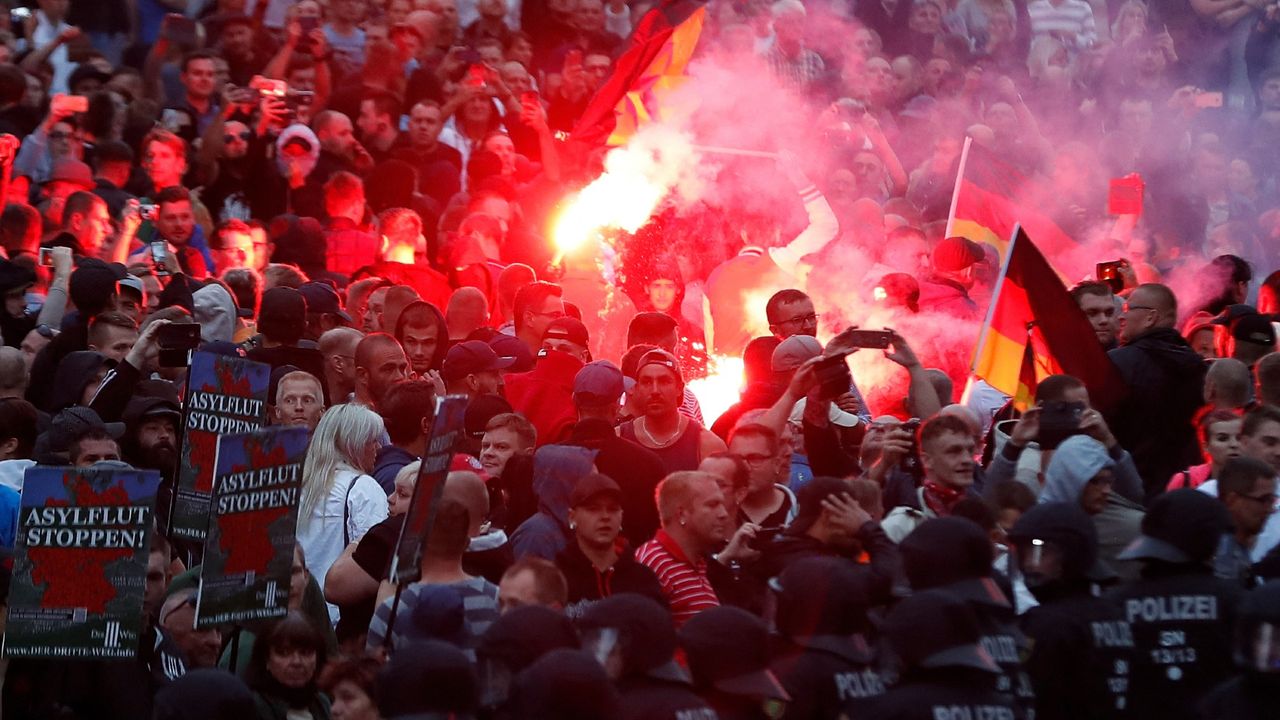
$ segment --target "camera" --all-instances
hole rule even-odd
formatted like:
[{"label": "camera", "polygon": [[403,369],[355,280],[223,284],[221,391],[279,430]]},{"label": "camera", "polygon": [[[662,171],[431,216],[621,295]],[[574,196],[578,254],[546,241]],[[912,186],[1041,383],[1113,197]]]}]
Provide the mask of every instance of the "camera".
[{"label": "camera", "polygon": [[1086,404],[1079,402],[1051,401],[1041,404],[1039,414],[1039,430],[1037,442],[1042,450],[1054,449],[1067,438],[1078,433]]}]

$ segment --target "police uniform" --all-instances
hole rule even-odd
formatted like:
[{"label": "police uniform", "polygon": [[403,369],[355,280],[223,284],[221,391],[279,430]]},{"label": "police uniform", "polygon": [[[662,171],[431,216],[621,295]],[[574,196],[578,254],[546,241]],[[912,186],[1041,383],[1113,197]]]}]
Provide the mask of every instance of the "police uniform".
[{"label": "police uniform", "polygon": [[[1021,616],[1021,627],[1031,644],[1031,653],[1025,664],[1035,691],[1037,720],[1075,720],[1079,718],[1128,718],[1129,676],[1133,664],[1134,644],[1131,627],[1113,603],[1093,595],[1094,583],[1113,580],[1115,573],[1098,560],[1098,538],[1091,519],[1078,504],[1056,502],[1037,505],[1021,516],[1008,535],[1016,549],[1014,561],[1037,545],[1049,545],[1060,554],[1057,576],[1027,577],[1027,586],[1040,604]],[[1021,572],[1021,562],[1012,562],[1012,571]]]},{"label": "police uniform", "polygon": [[1031,651],[1026,637],[1019,629],[1014,611],[997,582],[991,575],[993,558],[990,540],[976,524],[964,518],[948,517],[927,520],[904,538],[900,545],[904,566],[912,587],[917,590],[932,588],[944,590],[964,600],[974,613],[980,630],[980,643],[999,668],[994,690],[1012,695],[1016,700],[1019,717],[1034,717],[1035,699],[1033,687],[1022,661]]},{"label": "police uniform", "polygon": [[1221,534],[1228,530],[1229,520],[1219,501],[1193,489],[1169,492],[1154,500],[1143,520],[1142,535],[1118,557],[1146,561],[1140,581],[1113,590],[1108,596],[1132,627],[1136,652],[1130,687],[1130,708],[1134,717],[1167,720],[1196,717],[1196,706],[1210,690],[1233,674],[1231,635],[1236,608],[1244,591],[1236,583],[1214,577],[1210,563]]},{"label": "police uniform", "polygon": [[1020,720],[1025,717],[1010,694],[997,691],[995,685],[1001,670],[980,643],[980,629],[970,603],[946,590],[926,590],[905,599],[890,612],[884,623],[886,641],[903,665],[903,674],[898,683],[882,696],[868,699],[855,717],[859,720]]}]

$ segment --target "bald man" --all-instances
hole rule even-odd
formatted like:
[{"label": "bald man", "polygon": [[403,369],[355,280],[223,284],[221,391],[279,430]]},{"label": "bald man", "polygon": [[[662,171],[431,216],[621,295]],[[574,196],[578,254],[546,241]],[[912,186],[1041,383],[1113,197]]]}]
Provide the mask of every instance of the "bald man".
[{"label": "bald man", "polygon": [[1192,418],[1202,404],[1206,366],[1202,357],[1194,351],[1175,328],[1177,317],[1177,298],[1167,286],[1151,283],[1138,286],[1129,297],[1119,318],[1119,337],[1122,345],[1107,352],[1130,391],[1106,419],[1122,447],[1130,451],[1144,483],[1148,500],[1162,491],[1167,477],[1199,461],[1200,454]]},{"label": "bald man", "polygon": [[1241,411],[1252,402],[1253,379],[1248,366],[1242,361],[1232,358],[1220,358],[1211,362],[1206,374],[1203,393],[1205,403],[1219,409]]},{"label": "bald man", "polygon": [[489,322],[489,303],[482,291],[473,287],[462,287],[455,291],[450,298],[445,315],[446,324],[451,345],[466,340],[471,333],[480,328],[487,326]]},{"label": "bald man", "polygon": [[28,376],[26,364],[22,351],[17,348],[8,346],[0,346],[0,398],[23,398],[28,382]]},{"label": "bald man", "polygon": [[341,403],[351,396],[355,389],[355,354],[357,346],[364,336],[361,331],[348,327],[339,327],[327,331],[320,336],[318,343],[319,349],[324,358],[325,383],[328,387],[328,397],[332,398],[334,403]]},{"label": "bald man", "polygon": [[399,381],[406,379],[408,370],[408,361],[402,347],[392,336],[385,333],[372,333],[365,337],[357,344],[354,355],[355,365],[355,402],[376,409],[390,386]]}]

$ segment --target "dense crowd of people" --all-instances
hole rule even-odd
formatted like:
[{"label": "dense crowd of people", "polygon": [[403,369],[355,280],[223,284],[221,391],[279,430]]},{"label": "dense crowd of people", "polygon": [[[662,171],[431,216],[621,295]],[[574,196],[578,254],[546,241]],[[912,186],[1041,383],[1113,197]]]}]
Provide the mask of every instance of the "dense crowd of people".
[{"label": "dense crowd of people", "polygon": [[[642,0],[40,0],[11,10],[12,28],[0,36],[0,184],[0,544],[13,551],[25,471],[36,465],[149,469],[161,473],[137,658],[113,661],[2,659],[4,717],[313,720],[417,718],[1271,718],[1280,716],[1280,352],[1280,161],[1280,56],[1277,5],[1236,0],[709,1],[695,56],[770,78],[788,104],[813,110],[804,129],[822,151],[780,147],[771,181],[781,208],[748,191],[658,209],[650,224],[566,251],[553,241],[556,212],[601,171],[602,152],[571,137],[652,2]],[[246,625],[196,629],[202,548],[166,532],[183,441],[187,365],[193,349],[270,365],[266,423],[309,429],[286,617]],[[1026,179],[1014,200],[1049,217],[1107,272],[1084,278],[1069,292],[1125,386],[1113,396],[1095,397],[1081,377],[1044,376],[1028,409],[966,372],[997,278],[1001,248],[946,232],[965,137]],[[398,588],[387,575],[429,444],[438,398],[466,397],[464,432],[439,496],[414,580]],[[698,383],[732,358],[742,360],[740,392],[723,404]],[[725,158],[714,181],[731,188],[743,166]],[[1118,206],[1107,180],[1141,188]],[[886,323],[873,342],[845,327]]]}]

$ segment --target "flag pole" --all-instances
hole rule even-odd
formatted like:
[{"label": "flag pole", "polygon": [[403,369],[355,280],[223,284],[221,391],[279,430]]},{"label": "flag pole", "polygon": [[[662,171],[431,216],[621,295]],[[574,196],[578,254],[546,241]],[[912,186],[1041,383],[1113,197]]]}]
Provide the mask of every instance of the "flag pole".
[{"label": "flag pole", "polygon": [[1021,224],[1015,224],[1009,243],[1007,252],[1001,264],[1001,268],[993,286],[994,290],[988,306],[979,337],[979,341],[971,361],[971,375],[976,369],[976,363],[983,355],[1005,278],[1006,278],[1016,241],[1021,232]]},{"label": "flag pole", "polygon": [[962,147],[956,180],[954,185],[944,237],[952,237],[955,219],[957,207],[972,139],[971,137],[966,136]]}]

